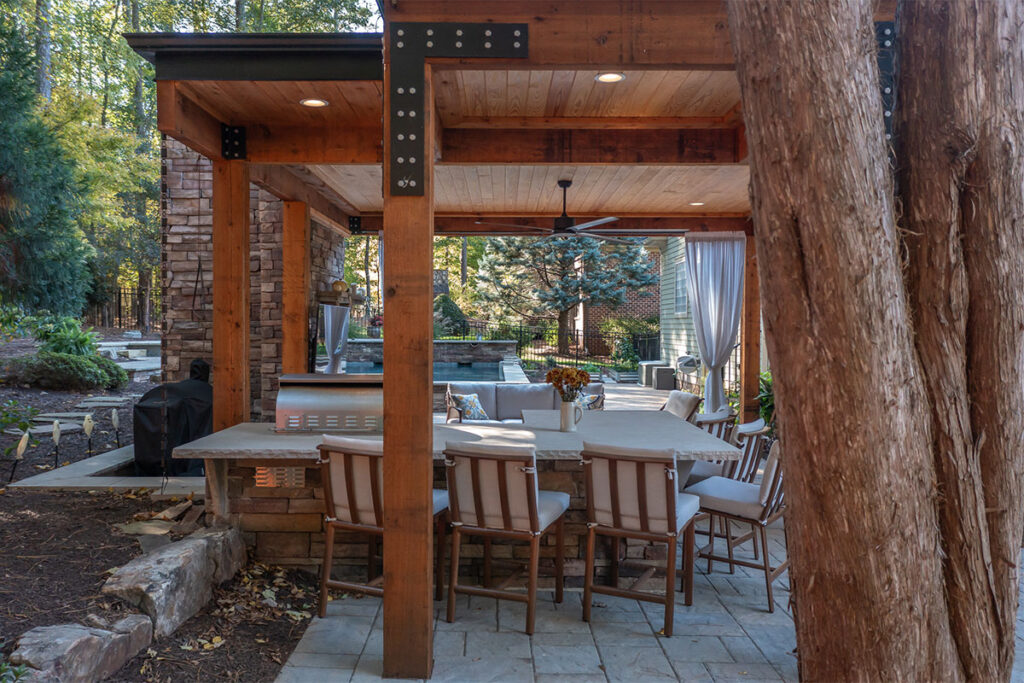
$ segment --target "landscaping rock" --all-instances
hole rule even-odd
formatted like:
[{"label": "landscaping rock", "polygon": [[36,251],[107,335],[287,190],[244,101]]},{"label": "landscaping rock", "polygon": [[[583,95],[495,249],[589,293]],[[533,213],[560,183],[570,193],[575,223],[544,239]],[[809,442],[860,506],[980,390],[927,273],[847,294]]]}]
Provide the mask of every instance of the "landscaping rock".
[{"label": "landscaping rock", "polygon": [[159,637],[168,635],[202,608],[211,598],[213,585],[230,579],[245,564],[245,549],[239,530],[233,529],[203,530],[137,558],[114,572],[102,589],[103,593],[117,596],[137,606],[151,618],[155,634]]},{"label": "landscaping rock", "polygon": [[28,680],[35,681],[59,681],[63,683],[91,683],[104,679],[116,672],[130,659],[152,641],[152,623],[144,615],[133,615],[120,620],[111,631],[77,624],[67,624],[35,628],[25,633],[19,640],[17,648],[10,656],[10,662],[15,665],[24,665],[34,669]]}]

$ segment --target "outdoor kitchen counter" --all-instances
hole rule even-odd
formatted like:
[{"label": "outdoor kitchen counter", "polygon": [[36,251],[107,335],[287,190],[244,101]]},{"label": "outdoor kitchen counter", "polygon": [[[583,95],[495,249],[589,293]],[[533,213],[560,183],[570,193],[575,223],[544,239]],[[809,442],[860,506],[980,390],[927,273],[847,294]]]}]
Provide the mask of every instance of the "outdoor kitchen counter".
[{"label": "outdoor kitchen counter", "polygon": [[[681,477],[687,475],[693,460],[734,460],[740,457],[740,451],[691,424],[663,411],[585,411],[577,432],[562,432],[558,430],[559,412],[552,410],[524,411],[525,424],[435,424],[433,438],[434,458],[440,460],[446,442],[467,442],[484,441],[493,445],[530,445],[535,447],[538,461],[578,460],[583,440],[613,445],[661,449],[674,448],[679,452]],[[251,466],[309,466],[317,457],[316,447],[323,440],[320,433],[275,432],[273,423],[242,423],[178,447],[172,452],[175,458],[205,459],[208,488],[207,508],[219,523],[229,523],[228,466],[231,461],[244,461]],[[381,434],[359,434],[362,438],[381,439]]]}]

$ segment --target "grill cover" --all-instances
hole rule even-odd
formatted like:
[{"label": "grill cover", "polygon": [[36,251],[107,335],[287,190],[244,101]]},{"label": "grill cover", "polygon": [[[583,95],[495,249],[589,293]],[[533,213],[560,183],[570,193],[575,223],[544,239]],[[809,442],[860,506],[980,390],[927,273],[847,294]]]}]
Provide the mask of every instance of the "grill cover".
[{"label": "grill cover", "polygon": [[[133,408],[134,455],[137,474],[144,476],[202,476],[202,460],[172,460],[171,455],[174,448],[212,433],[212,388],[209,383],[210,365],[202,360],[193,360],[190,369],[190,379],[162,385],[147,392]],[[161,443],[166,429],[166,441],[162,450]]]}]

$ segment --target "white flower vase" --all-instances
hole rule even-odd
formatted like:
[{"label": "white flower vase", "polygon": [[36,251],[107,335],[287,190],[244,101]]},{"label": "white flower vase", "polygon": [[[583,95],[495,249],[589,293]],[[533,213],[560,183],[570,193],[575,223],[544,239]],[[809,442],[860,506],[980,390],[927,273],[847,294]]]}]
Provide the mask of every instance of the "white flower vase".
[{"label": "white flower vase", "polygon": [[578,422],[582,419],[583,413],[582,408],[574,402],[562,400],[560,411],[560,431],[565,432],[576,432]]}]

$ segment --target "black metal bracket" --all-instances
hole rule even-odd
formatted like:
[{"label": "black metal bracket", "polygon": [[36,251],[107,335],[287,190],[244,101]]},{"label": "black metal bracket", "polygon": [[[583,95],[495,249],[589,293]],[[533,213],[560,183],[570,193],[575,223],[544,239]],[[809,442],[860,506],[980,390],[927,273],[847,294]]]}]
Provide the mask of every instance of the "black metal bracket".
[{"label": "black metal bracket", "polygon": [[428,152],[424,145],[424,64],[427,57],[521,59],[528,58],[528,28],[526,24],[481,24],[450,22],[405,22],[390,24],[390,122],[390,194],[394,196],[424,196],[424,158]]},{"label": "black metal bracket", "polygon": [[348,220],[348,225],[349,229],[352,234],[358,234],[362,232],[361,221],[361,216],[350,216]]},{"label": "black metal bracket", "polygon": [[222,141],[222,155],[224,159],[246,159],[246,128],[243,126],[231,126],[221,123]]},{"label": "black metal bracket", "polygon": [[893,121],[895,105],[896,47],[896,35],[894,22],[888,21],[884,22],[875,22],[877,46],[877,60],[880,77],[880,86],[883,105],[883,110],[886,142],[891,144],[893,136]]}]

